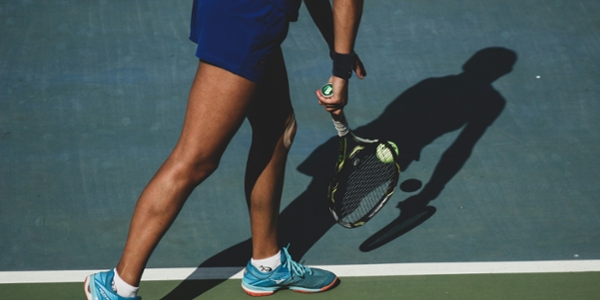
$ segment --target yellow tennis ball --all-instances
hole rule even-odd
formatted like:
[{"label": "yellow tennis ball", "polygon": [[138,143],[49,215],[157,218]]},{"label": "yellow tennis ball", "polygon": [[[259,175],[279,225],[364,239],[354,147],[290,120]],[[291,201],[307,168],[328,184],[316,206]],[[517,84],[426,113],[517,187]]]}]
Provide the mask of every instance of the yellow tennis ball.
[{"label": "yellow tennis ball", "polygon": [[[379,144],[377,147],[376,151],[376,155],[379,160],[384,163],[390,163],[394,162],[394,157],[389,148],[387,147],[383,144]],[[397,156],[399,153],[398,147],[394,144],[396,143],[391,142],[387,141],[392,147],[396,153]]]}]

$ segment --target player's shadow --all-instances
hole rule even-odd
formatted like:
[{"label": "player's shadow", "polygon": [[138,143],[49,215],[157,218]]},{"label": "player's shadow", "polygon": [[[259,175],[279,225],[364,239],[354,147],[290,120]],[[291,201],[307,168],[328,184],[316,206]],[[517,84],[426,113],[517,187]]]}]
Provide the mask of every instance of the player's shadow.
[{"label": "player's shadow", "polygon": [[[517,57],[515,52],[504,48],[495,47],[480,50],[466,62],[461,74],[425,79],[398,96],[377,119],[355,130],[356,135],[390,140],[398,144],[401,169],[406,170],[413,161],[418,161],[423,148],[445,133],[461,130],[456,140],[443,154],[430,179],[418,193],[399,203],[400,216],[364,242],[360,247],[360,251],[369,251],[382,246],[420,225],[435,213],[435,208],[428,203],[436,198],[445,186],[462,167],[469,157],[476,143],[502,111],[506,100],[491,86],[495,80],[511,71]],[[280,242],[282,246],[290,244],[289,253],[298,261],[335,223],[328,210],[327,189],[337,155],[337,137],[333,137],[318,148],[298,167],[298,171],[313,177],[308,187],[282,211],[280,218]],[[230,276],[242,270],[251,255],[251,239],[247,239],[215,255],[199,265],[199,269],[162,299],[193,299],[219,284],[224,280],[197,281],[192,279],[199,277],[202,268],[215,267],[231,267]]]},{"label": "player's shadow", "polygon": [[443,154],[434,170],[430,179],[418,193],[399,203],[398,207],[401,211],[400,216],[365,241],[359,247],[361,251],[370,251],[382,246],[406,233],[429,219],[437,210],[428,204],[438,197],[445,186],[462,167],[470,156],[476,143],[504,109],[506,101],[491,85],[495,80],[510,72],[517,59],[516,53],[505,48],[495,47],[480,50],[463,65],[463,73],[439,78],[429,78],[408,89],[392,102],[380,117],[363,128],[359,132],[377,132],[383,138],[397,142],[400,149],[401,169],[406,170],[412,161],[418,161],[423,148],[445,133],[461,130],[456,139]]}]

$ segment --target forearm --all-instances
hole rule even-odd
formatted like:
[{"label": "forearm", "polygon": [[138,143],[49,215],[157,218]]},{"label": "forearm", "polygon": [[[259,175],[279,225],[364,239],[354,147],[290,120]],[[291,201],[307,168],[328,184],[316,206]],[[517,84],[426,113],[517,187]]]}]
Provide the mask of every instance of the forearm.
[{"label": "forearm", "polygon": [[333,16],[331,4],[326,0],[303,0],[310,15],[321,34],[328,45],[331,52],[334,48]]},{"label": "forearm", "polygon": [[363,5],[363,0],[333,0],[333,7],[334,37],[334,51],[341,54],[346,54],[351,53],[354,49],[354,45],[362,13]]},{"label": "forearm", "polygon": [[348,80],[354,71],[361,80],[366,74],[363,64],[354,52],[354,45],[358,29],[362,14],[363,0],[333,0],[333,21],[329,24],[333,23],[333,45],[330,44],[330,54],[333,61],[333,66],[332,75],[328,80],[333,86],[334,93],[331,97],[325,97],[318,89],[316,92],[320,105],[324,106],[327,111],[336,115],[341,113],[348,100]]}]

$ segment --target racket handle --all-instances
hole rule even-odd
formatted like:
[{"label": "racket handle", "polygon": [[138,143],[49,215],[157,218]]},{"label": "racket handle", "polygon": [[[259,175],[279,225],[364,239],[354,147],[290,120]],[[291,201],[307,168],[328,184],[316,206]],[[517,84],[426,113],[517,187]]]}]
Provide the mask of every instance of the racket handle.
[{"label": "racket handle", "polygon": [[[341,109],[339,114],[330,113],[335,127],[340,137],[344,137],[350,132],[349,127],[344,113]],[[320,90],[323,96],[327,97],[331,97],[333,94],[333,87],[332,83],[327,83]]]},{"label": "racket handle", "polygon": [[341,111],[340,114],[335,114],[331,113],[332,121],[333,119],[334,126],[338,133],[338,136],[343,137],[347,135],[350,131],[345,115],[343,111]]}]

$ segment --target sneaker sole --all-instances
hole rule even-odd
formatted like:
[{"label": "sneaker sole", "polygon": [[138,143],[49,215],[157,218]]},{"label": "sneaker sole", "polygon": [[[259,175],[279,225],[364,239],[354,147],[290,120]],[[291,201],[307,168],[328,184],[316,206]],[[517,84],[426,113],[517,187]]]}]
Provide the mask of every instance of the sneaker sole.
[{"label": "sneaker sole", "polygon": [[[319,289],[310,289],[299,287],[277,287],[272,290],[254,290],[249,287],[247,287],[242,283],[242,289],[249,295],[254,297],[269,296],[273,294],[277,291],[283,289],[288,289],[294,292],[310,294],[313,293],[317,293],[326,291],[334,287],[339,283],[339,279],[336,277],[330,284],[326,286]],[[92,299],[87,299],[90,300]]]},{"label": "sneaker sole", "polygon": [[242,288],[248,295],[256,297],[265,296],[269,296],[275,293],[275,292],[284,287],[276,287],[269,290],[266,289],[268,288],[259,288],[263,290],[260,290],[255,287],[251,286],[246,286],[242,280]]},{"label": "sneaker sole", "polygon": [[93,300],[89,284],[92,275],[88,275],[90,276],[87,276],[84,282],[84,290],[87,300]]}]

